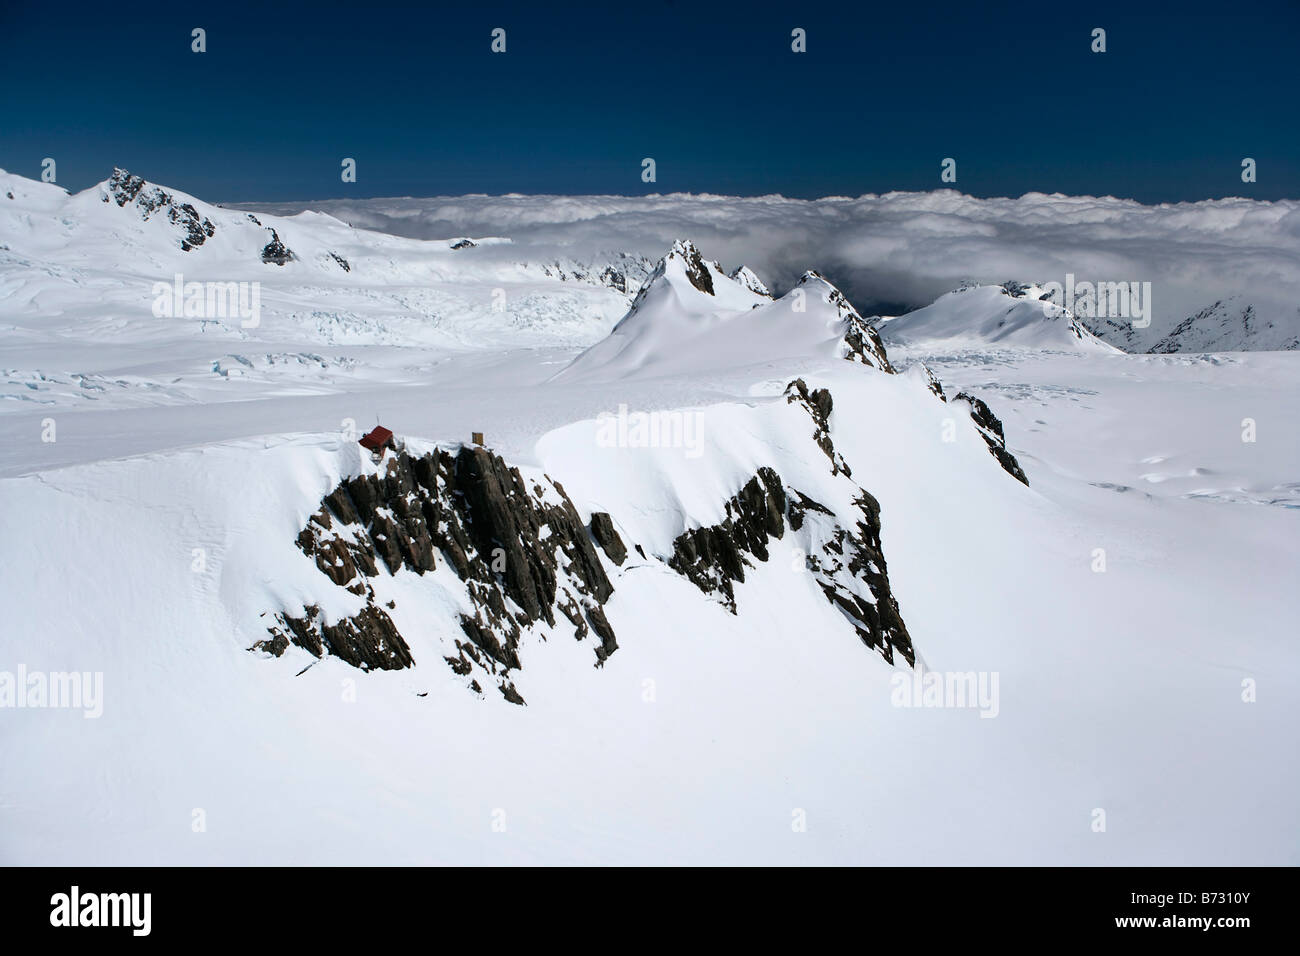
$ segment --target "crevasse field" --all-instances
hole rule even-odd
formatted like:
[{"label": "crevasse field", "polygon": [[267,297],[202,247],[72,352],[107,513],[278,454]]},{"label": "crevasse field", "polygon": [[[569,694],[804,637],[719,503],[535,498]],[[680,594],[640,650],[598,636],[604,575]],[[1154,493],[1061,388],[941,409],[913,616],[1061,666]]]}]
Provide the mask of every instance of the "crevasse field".
[{"label": "crevasse field", "polygon": [[[356,228],[321,211],[288,215],[224,208],[120,175],[80,194],[0,173],[0,862],[19,864],[275,863],[1297,864],[1300,718],[1300,432],[1300,362],[1285,296],[1269,287],[1268,336],[1211,310],[1182,341],[1237,344],[1241,351],[1131,353],[1132,341],[1038,300],[1040,275],[997,275],[1029,286],[974,285],[898,317],[866,317],[825,277],[756,274],[685,235],[652,251],[584,231],[582,248],[495,234],[419,239]],[[584,524],[608,513],[628,555],[594,550],[613,591],[602,607],[618,646],[603,662],[563,616],[519,626],[518,668],[485,658],[467,675],[451,667],[477,599],[443,551],[428,572],[378,565],[369,599],[335,585],[297,540],[339,482],[387,472],[355,439],[379,422],[393,430],[409,455],[460,454],[473,433],[552,503],[559,483]],[[884,592],[845,569],[823,574],[838,529],[856,534],[862,490],[879,502],[879,557],[922,675],[974,675],[995,695],[980,702],[903,700],[918,670],[868,643],[827,586],[880,610]],[[790,510],[733,582],[735,607],[673,566],[681,536],[731,520],[728,504],[762,468],[817,504],[797,528]],[[391,617],[414,666],[368,670],[292,642],[277,655],[262,647],[277,616],[353,617],[367,600]],[[158,288],[184,282],[258,282],[258,316],[157,315]],[[21,673],[101,675],[97,706],[42,706],[16,678]],[[651,448],[609,425],[619,413],[681,424],[680,438]],[[1000,466],[969,398],[987,402],[1028,485]],[[789,391],[795,379],[833,398],[824,424]],[[1162,316],[1161,336],[1202,308],[1200,275],[1183,314]],[[861,337],[876,326],[888,358]],[[292,255],[265,261],[277,241]]]}]

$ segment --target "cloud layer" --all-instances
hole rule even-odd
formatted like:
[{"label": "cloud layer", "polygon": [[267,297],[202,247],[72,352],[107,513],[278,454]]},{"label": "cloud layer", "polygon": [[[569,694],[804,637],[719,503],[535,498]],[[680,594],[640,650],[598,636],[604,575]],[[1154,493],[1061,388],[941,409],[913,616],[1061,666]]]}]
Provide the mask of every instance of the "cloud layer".
[{"label": "cloud layer", "polygon": [[1151,281],[1154,288],[1153,337],[1212,302],[1237,294],[1254,303],[1258,314],[1294,324],[1300,299],[1300,201],[1262,202],[1238,198],[1153,206],[1113,198],[1031,194],[1014,199],[978,199],[948,190],[805,200],[775,196],[744,198],[678,194],[642,197],[590,196],[471,196],[250,205],[243,207],[288,215],[309,207],[362,227],[417,238],[494,235],[511,237],[515,244],[495,253],[523,259],[563,256],[584,260],[615,250],[658,258],[676,238],[690,238],[727,268],[746,263],[779,293],[807,269],[815,267],[847,292],[864,311],[889,311],[924,305],[965,280],[1063,282],[1067,273],[1087,281]]}]

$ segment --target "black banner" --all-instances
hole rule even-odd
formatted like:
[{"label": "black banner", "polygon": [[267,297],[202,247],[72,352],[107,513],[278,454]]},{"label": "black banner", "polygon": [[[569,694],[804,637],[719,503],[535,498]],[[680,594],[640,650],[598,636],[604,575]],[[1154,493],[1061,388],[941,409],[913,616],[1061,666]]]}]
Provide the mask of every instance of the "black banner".
[{"label": "black banner", "polygon": [[622,870],[600,875],[577,868],[505,874],[448,869],[141,868],[5,869],[0,908],[7,942],[59,940],[74,935],[81,944],[112,938],[131,944],[161,941],[326,943],[371,942],[399,933],[441,945],[466,941],[529,943],[528,934],[538,933],[537,943],[557,932],[608,932],[611,944],[668,930],[739,939],[789,931],[809,940],[843,936],[869,943],[877,930],[893,940],[946,941],[1124,939],[1178,946],[1201,939],[1227,946],[1259,930],[1281,932],[1294,874],[1288,869],[1204,868],[1065,869],[735,869]]}]

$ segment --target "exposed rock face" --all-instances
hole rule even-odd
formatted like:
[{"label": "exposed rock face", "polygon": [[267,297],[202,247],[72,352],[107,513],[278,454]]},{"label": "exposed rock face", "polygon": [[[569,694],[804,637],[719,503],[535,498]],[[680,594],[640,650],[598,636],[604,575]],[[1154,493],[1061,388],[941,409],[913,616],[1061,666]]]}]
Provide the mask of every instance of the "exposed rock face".
[{"label": "exposed rock face", "polygon": [[1002,423],[993,413],[987,404],[978,398],[966,392],[959,392],[953,401],[966,401],[971,407],[970,415],[992,454],[1006,472],[1028,486],[1028,479],[1015,457],[1006,448]]},{"label": "exposed rock face", "polygon": [[741,265],[729,276],[732,280],[737,282],[756,294],[771,298],[771,292],[755,273],[747,267]]},{"label": "exposed rock face", "polygon": [[593,512],[591,520],[591,531],[594,539],[616,565],[622,565],[626,558],[627,550],[620,536],[614,527],[610,515],[605,512]]},{"label": "exposed rock face", "polygon": [[[591,263],[558,260],[540,267],[545,275],[564,281],[571,280],[604,286],[629,295],[649,278],[654,269],[654,263],[644,257],[621,253],[605,253],[613,260],[613,264]],[[527,264],[521,264],[525,268],[533,268]]]},{"label": "exposed rock face", "polygon": [[409,648],[387,615],[379,607],[367,606],[356,615],[331,625],[323,623],[319,606],[306,607],[304,617],[296,618],[283,613],[276,615],[277,624],[270,627],[272,638],[254,645],[254,649],[265,650],[279,657],[291,642],[304,648],[319,658],[329,653],[362,670],[393,670],[413,666]]},{"label": "exposed rock face", "polygon": [[377,601],[371,581],[382,572],[393,575],[404,568],[421,575],[436,570],[439,555],[464,585],[474,613],[460,613],[459,626],[466,640],[454,640],[456,655],[445,658],[457,675],[485,677],[497,684],[507,699],[521,698],[507,675],[523,666],[518,651],[522,630],[540,622],[555,626],[557,606],[572,625],[579,641],[593,631],[601,642],[594,652],[599,665],[618,648],[614,633],[600,606],[614,593],[587,529],[559,483],[529,487],[519,472],[483,447],[462,447],[457,453],[441,450],[414,459],[404,450],[384,453],[384,472],[347,479],[327,495],[297,539],[298,546],[335,585],[366,599],[361,613],[335,625],[324,625],[310,606],[301,617],[281,612],[268,640],[256,646],[278,656],[292,643],[319,657],[327,652],[366,669],[393,669],[413,665],[409,649]]},{"label": "exposed rock face", "polygon": [[[1300,350],[1300,336],[1291,333],[1288,328],[1257,314],[1254,305],[1237,296],[1232,296],[1204,308],[1181,322],[1146,351],[1156,354],[1201,351],[1224,351],[1246,349]],[[1107,320],[1107,324],[1114,326],[1114,322]]]},{"label": "exposed rock face", "polygon": [[832,474],[841,474],[851,478],[851,471],[846,461],[835,450],[829,434],[829,418],[833,408],[833,400],[830,392],[825,389],[815,389],[810,392],[805,382],[801,379],[796,379],[788,385],[785,392],[788,403],[796,403],[805,408],[816,427],[813,436],[818,445],[831,461]]},{"label": "exposed rock face", "polygon": [[888,358],[884,344],[875,328],[866,321],[839,290],[816,271],[810,270],[801,277],[797,286],[814,288],[823,285],[830,302],[836,306],[840,319],[846,324],[841,354],[847,360],[861,363],[891,374],[895,371]]},{"label": "exposed rock face", "polygon": [[331,251],[328,255],[346,272],[351,272],[350,265],[347,259]]},{"label": "exposed rock face", "polygon": [[854,503],[860,514],[852,529],[842,526],[833,511],[793,488],[786,488],[776,472],[765,466],[725,505],[726,518],[717,525],[688,530],[676,539],[669,565],[707,594],[717,594],[725,606],[737,613],[735,583],[743,583],[751,557],[765,563],[769,557],[768,540],[784,538],[786,527],[805,534],[809,541],[804,564],[828,599],[846,618],[863,642],[892,664],[896,654],[912,666],[916,660],[912,643],[890,587],[880,541],[880,508],[873,496],[859,488]]},{"label": "exposed rock face", "polygon": [[452,243],[450,247],[453,250],[460,250],[477,247],[477,244],[468,239],[462,239]]},{"label": "exposed rock face", "polygon": [[[439,620],[427,624],[445,647],[444,662],[476,693],[493,683],[506,701],[524,704],[513,675],[524,668],[520,640],[530,632],[544,639],[569,626],[578,642],[591,638],[598,667],[620,646],[604,608],[614,591],[597,548],[617,567],[630,553],[608,512],[594,512],[588,529],[562,486],[551,478],[529,479],[483,446],[463,446],[412,457],[401,442],[377,452],[379,470],[343,480],[326,495],[295,541],[332,585],[349,593],[339,600],[359,610],[340,620],[326,620],[320,602],[275,613],[266,637],[251,648],[277,656],[296,645],[318,658],[329,654],[365,671],[413,667],[412,650],[388,612],[407,622],[394,603],[377,597],[376,586],[387,574],[440,575],[429,585],[447,590],[459,634],[439,633]],[[814,439],[827,457],[832,478],[846,483],[840,502],[852,500],[852,511],[839,513],[784,482],[774,469],[762,466],[724,506],[725,519],[715,525],[686,529],[675,540],[666,565],[737,613],[737,588],[756,561],[769,561],[772,542],[793,533],[806,556],[801,573],[811,573],[822,592],[865,643],[892,664],[898,656],[912,666],[916,656],[890,587],[880,539],[880,506],[868,492],[851,482],[849,469],[829,437],[832,396],[797,379],[787,387],[788,401],[808,413]],[[631,544],[643,560],[654,560],[635,542]]]},{"label": "exposed rock face", "polygon": [[931,369],[922,362],[920,366],[926,377],[929,390],[943,402],[947,403],[947,396],[940,380],[936,377]]},{"label": "exposed rock face", "polygon": [[201,217],[191,203],[177,203],[171,194],[156,186],[150,186],[140,177],[131,175],[128,171],[115,167],[107,185],[107,191],[104,197],[105,202],[115,201],[120,208],[130,204],[137,209],[142,219],[147,221],[161,212],[169,222],[178,228],[180,235],[179,244],[182,251],[190,251],[200,246],[215,233],[215,225],[205,217]]},{"label": "exposed rock face", "polygon": [[275,229],[271,228],[271,241],[262,249],[261,258],[263,263],[282,266],[298,257],[283,243]]},{"label": "exposed rock face", "polygon": [[675,255],[683,259],[687,277],[693,286],[700,291],[709,295],[714,295],[714,288],[710,269],[693,243],[689,241],[680,240],[675,242],[670,255]]},{"label": "exposed rock face", "polygon": [[[962,391],[952,399],[952,403],[965,402],[969,407],[969,414],[993,456],[1007,473],[1027,486],[1029,485],[1027,477],[1014,455],[1007,450],[1002,423],[985,402],[969,393]],[[925,378],[929,389],[941,402],[949,402],[942,384],[929,367],[920,362],[919,367]]]},{"label": "exposed rock face", "polygon": [[674,552],[669,561],[670,567],[690,580],[705,593],[720,592],[725,605],[735,614],[736,606],[732,582],[743,582],[747,553],[765,562],[768,558],[767,541],[769,537],[782,538],[785,528],[784,517],[786,498],[779,475],[770,468],[761,468],[725,506],[726,518],[720,524],[688,530],[674,540]]}]

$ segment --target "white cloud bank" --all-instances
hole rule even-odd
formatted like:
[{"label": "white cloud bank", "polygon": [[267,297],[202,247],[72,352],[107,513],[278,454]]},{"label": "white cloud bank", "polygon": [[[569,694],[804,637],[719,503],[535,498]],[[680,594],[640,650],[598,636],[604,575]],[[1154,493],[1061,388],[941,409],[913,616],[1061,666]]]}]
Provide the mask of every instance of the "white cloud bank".
[{"label": "white cloud bank", "polygon": [[494,235],[511,237],[515,245],[491,253],[521,258],[555,255],[583,259],[614,250],[659,258],[676,238],[687,237],[729,268],[745,263],[778,292],[792,284],[805,269],[816,268],[845,290],[865,311],[922,306],[965,280],[1062,282],[1069,273],[1081,281],[1151,281],[1154,291],[1152,325],[1130,347],[1153,343],[1183,319],[1223,298],[1253,304],[1256,323],[1276,322],[1290,336],[1300,331],[1300,202],[1229,199],[1151,206],[1116,198],[1029,194],[1019,198],[979,199],[948,190],[805,200],[774,196],[743,198],[681,194],[642,197],[509,195],[325,201],[240,206],[288,215],[310,207],[362,227],[417,238]]}]

